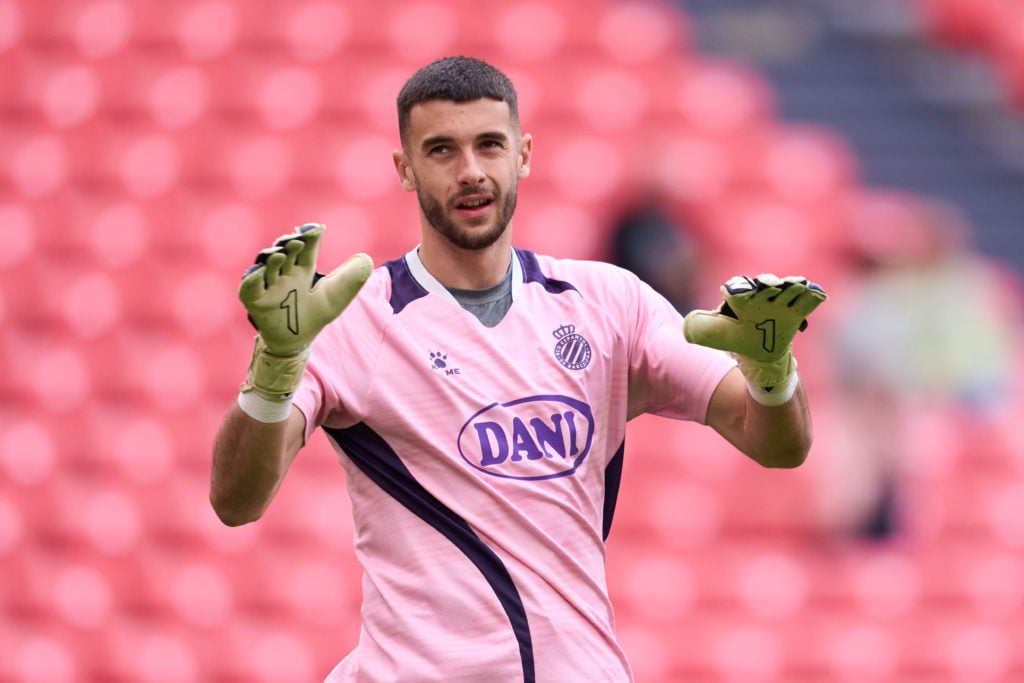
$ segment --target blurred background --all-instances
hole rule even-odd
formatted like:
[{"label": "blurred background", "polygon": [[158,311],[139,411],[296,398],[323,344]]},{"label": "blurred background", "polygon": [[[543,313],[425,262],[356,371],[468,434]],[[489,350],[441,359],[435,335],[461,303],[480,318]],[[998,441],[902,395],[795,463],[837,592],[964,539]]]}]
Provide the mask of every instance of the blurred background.
[{"label": "blurred background", "polygon": [[1020,0],[558,1],[370,0],[0,0],[0,681],[7,683],[297,683],[320,680],[356,642],[359,588],[342,470],[321,436],[302,452],[263,521],[237,530],[220,527],[206,501],[211,437],[244,376],[253,337],[234,292],[255,251],[301,222],[327,222],[322,268],[362,249],[380,263],[402,254],[419,239],[415,199],[399,189],[389,155],[398,142],[393,101],[404,78],[432,58],[457,52],[486,58],[510,74],[520,90],[523,127],[535,136],[533,174],[522,185],[515,229],[519,246],[558,255],[612,260],[635,270],[683,309],[717,306],[721,281],[736,273],[804,274],[831,294],[795,346],[814,407],[817,440],[807,465],[793,472],[760,470],[703,427],[642,417],[630,425],[621,498],[610,540],[608,565],[618,627],[641,683],[1012,682],[1024,680],[1024,409],[1021,329],[1024,228],[1024,4]]}]

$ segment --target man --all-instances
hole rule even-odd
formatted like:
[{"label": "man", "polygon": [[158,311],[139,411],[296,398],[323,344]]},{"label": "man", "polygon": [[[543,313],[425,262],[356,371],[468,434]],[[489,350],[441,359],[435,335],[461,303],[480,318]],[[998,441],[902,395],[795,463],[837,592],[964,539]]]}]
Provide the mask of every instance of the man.
[{"label": "man", "polygon": [[326,432],[345,467],[355,522],[355,550],[364,571],[362,625],[358,646],[331,673],[327,681],[630,681],[630,667],[616,639],[604,572],[604,552],[617,492],[627,420],[645,411],[705,423],[764,466],[793,467],[804,461],[812,439],[808,408],[790,351],[792,337],[825,293],[802,278],[734,278],[724,289],[727,301],[719,311],[695,311],[684,321],[669,303],[627,271],[602,263],[557,260],[512,247],[511,225],[519,180],[529,176],[533,140],[520,131],[515,90],[504,74],[477,60],[455,56],[424,66],[405,84],[398,99],[401,148],[393,156],[400,183],[419,198],[422,244],[374,271],[366,255],[356,255],[323,279],[313,275],[322,226],[307,224],[263,252],[241,282],[240,297],[259,332],[246,383],[219,431],[214,449],[211,501],[222,521],[233,526],[257,520],[271,501],[296,453],[318,426]]}]

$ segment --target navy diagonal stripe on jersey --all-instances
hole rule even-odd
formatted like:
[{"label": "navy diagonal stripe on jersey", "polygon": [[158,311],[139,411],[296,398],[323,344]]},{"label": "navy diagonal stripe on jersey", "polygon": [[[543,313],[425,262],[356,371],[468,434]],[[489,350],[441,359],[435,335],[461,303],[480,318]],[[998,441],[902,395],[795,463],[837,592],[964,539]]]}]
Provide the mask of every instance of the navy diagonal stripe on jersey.
[{"label": "navy diagonal stripe on jersey", "polygon": [[522,665],[524,683],[536,683],[533,653],[532,637],[524,604],[508,570],[500,558],[475,534],[466,521],[445,505],[419,483],[387,442],[363,422],[345,429],[323,428],[363,473],[410,511],[446,537],[473,562],[491,586],[510,621],[519,649]]},{"label": "navy diagonal stripe on jersey", "polygon": [[610,532],[620,487],[623,468],[625,445],[624,440],[605,468],[605,492],[603,508],[603,523],[602,538],[607,542]]}]

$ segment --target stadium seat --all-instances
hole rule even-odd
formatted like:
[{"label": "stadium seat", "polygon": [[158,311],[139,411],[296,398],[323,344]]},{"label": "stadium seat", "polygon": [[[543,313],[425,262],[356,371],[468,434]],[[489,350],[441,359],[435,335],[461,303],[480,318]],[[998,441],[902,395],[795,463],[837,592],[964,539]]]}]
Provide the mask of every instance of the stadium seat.
[{"label": "stadium seat", "polygon": [[829,624],[830,631],[820,653],[824,660],[825,672],[832,680],[843,682],[878,682],[898,680],[902,651],[899,637],[888,624],[868,621],[853,621],[846,619],[851,623],[841,624]]},{"label": "stadium seat", "polygon": [[0,40],[0,53],[13,49],[23,37],[25,30],[25,19],[23,10],[18,3],[11,1],[0,4]]},{"label": "stadium seat", "polygon": [[[175,36],[180,49],[187,58],[198,61],[211,59],[225,55],[235,47],[241,39],[243,22],[242,13],[242,4],[225,0],[201,0],[188,3],[172,16],[169,22],[175,29]],[[259,44],[263,41],[246,36],[252,42]],[[264,15],[255,12],[253,16],[257,19]],[[266,25],[253,22],[260,26]]]},{"label": "stadium seat", "polygon": [[680,90],[673,94],[675,102],[684,118],[695,130],[711,136],[737,136],[751,140],[775,114],[774,97],[768,84],[755,72],[741,64],[724,59],[703,58],[692,62],[686,74],[686,80]]},{"label": "stadium seat", "polygon": [[101,638],[107,656],[97,662],[94,680],[129,680],[141,683],[157,683],[170,680],[192,683],[211,680],[206,676],[206,657],[215,654],[207,651],[207,647],[221,644],[212,634],[190,629],[181,624],[147,616],[125,619],[114,623]]},{"label": "stadium seat", "polygon": [[596,36],[597,42],[607,56],[615,63],[635,68],[643,65],[652,66],[678,59],[690,49],[690,27],[685,15],[680,8],[662,0],[633,0],[626,2],[608,2],[599,14]]},{"label": "stadium seat", "polygon": [[208,115],[212,96],[212,83],[205,70],[192,65],[169,65],[156,71],[149,82],[145,84],[145,93],[143,105],[154,122],[164,128],[179,129],[199,122]]},{"label": "stadium seat", "polygon": [[[0,437],[0,481],[9,486],[30,488],[50,483],[66,455],[60,451],[62,437],[56,426],[62,421],[50,419],[42,415],[27,414],[7,417],[1,423],[3,431]],[[9,531],[13,534],[18,519],[9,510],[6,517],[11,525]]]},{"label": "stadium seat", "polygon": [[285,13],[280,22],[283,40],[292,54],[301,61],[316,62],[326,61],[339,55],[350,41],[357,39],[363,32],[362,27],[366,26],[368,17],[360,12],[365,10],[371,3],[340,3],[321,0],[312,0],[304,2],[285,3],[282,9]]},{"label": "stadium seat", "polygon": [[64,633],[60,634],[54,633],[43,624],[37,624],[10,634],[11,653],[0,666],[0,673],[5,681],[12,683],[33,683],[39,681],[51,681],[55,683],[72,683],[82,680],[87,680],[87,670],[83,665],[84,658],[76,648],[69,643],[75,639],[73,635]]},{"label": "stadium seat", "polygon": [[122,0],[106,0],[101,2],[83,3],[77,4],[74,12],[67,17],[70,22],[68,26],[70,40],[82,56],[93,59],[115,56],[128,48],[134,34],[134,18],[130,3]]},{"label": "stadium seat", "polygon": [[975,551],[963,559],[964,566],[955,578],[959,590],[963,591],[966,603],[977,617],[984,620],[1017,619],[1024,610],[1024,562],[1016,553],[1002,549],[992,549],[980,552]]},{"label": "stadium seat", "polygon": [[566,35],[571,29],[572,17],[561,7],[562,3],[533,1],[507,5],[497,10],[497,17],[493,24],[493,34],[481,36],[481,49],[493,51],[493,59],[507,68],[539,64],[565,53]]},{"label": "stadium seat", "polygon": [[1000,0],[915,0],[923,12],[928,26],[933,34],[940,40],[959,47],[976,48],[984,42],[997,13]]}]

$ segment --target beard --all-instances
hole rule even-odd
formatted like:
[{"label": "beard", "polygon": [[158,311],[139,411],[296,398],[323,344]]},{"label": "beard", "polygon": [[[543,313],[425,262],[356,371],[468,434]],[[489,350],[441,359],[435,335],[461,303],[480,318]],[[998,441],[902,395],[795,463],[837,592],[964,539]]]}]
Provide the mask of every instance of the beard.
[{"label": "beard", "polygon": [[517,200],[517,188],[513,185],[501,203],[493,224],[478,231],[459,227],[435,197],[417,190],[417,197],[422,211],[428,223],[440,234],[456,247],[467,250],[482,250],[494,244],[506,231],[516,208]]}]

